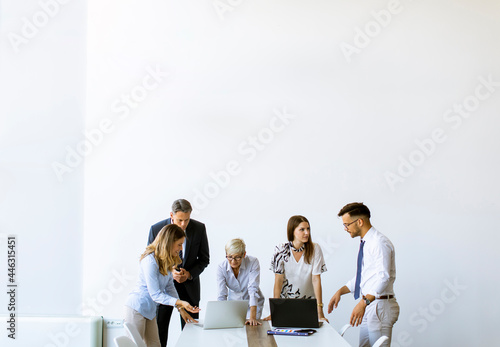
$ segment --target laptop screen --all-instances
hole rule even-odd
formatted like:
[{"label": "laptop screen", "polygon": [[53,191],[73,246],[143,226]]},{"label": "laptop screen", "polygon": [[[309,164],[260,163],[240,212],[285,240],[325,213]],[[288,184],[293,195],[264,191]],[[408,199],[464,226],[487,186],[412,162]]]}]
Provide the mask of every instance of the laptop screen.
[{"label": "laptop screen", "polygon": [[316,299],[297,299],[269,298],[270,305],[272,326],[277,327],[291,327],[314,328],[319,328],[319,323],[317,309],[317,303]]}]

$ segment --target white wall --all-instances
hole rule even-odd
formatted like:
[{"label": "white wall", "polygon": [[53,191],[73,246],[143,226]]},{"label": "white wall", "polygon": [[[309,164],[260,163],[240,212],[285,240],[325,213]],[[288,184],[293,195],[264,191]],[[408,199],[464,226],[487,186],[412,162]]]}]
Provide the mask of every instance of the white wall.
[{"label": "white wall", "polygon": [[[497,315],[488,305],[499,278],[487,274],[499,257],[494,254],[499,194],[496,128],[500,93],[499,5],[492,1],[429,1],[373,2],[222,1],[233,9],[219,14],[211,1],[182,2],[138,1],[88,1],[86,124],[89,142],[87,149],[80,136],[80,117],[59,128],[66,137],[56,144],[42,169],[24,166],[26,178],[13,173],[11,163],[2,176],[24,189],[35,180],[51,180],[53,185],[39,185],[32,196],[43,202],[58,189],[74,200],[55,200],[53,210],[41,202],[29,209],[9,204],[9,218],[2,217],[2,225],[18,225],[13,215],[41,213],[57,218],[59,208],[75,214],[68,222],[83,241],[83,272],[55,275],[54,281],[73,280],[68,286],[83,303],[82,312],[121,318],[123,304],[136,279],[138,258],[145,246],[150,225],[166,217],[173,200],[184,196],[198,207],[193,217],[207,223],[212,261],[202,276],[202,307],[216,296],[215,267],[223,258],[225,241],[239,235],[247,241],[248,251],[262,261],[262,290],[269,297],[274,277],[267,268],[274,244],[286,240],[286,223],[291,214],[304,214],[311,221],[313,239],[323,246],[329,270],[323,277],[324,302],[354,274],[358,243],[348,238],[335,214],[347,202],[364,201],[372,210],[374,225],[391,239],[396,246],[398,275],[395,288],[402,311],[394,330],[394,345],[491,345],[494,340],[493,320]],[[40,90],[49,81],[54,89],[43,88],[43,102],[52,110],[46,123],[37,113],[19,111],[11,97],[2,109],[9,113],[8,122],[17,122],[20,114],[31,122],[40,122],[37,131],[66,118],[71,106],[57,108],[62,92],[83,99],[82,85],[79,63],[78,49],[57,45],[52,74],[37,65]],[[63,254],[69,251],[59,242],[67,226],[56,226],[44,220],[41,230],[59,243],[44,241],[53,256],[36,260],[46,268],[54,258],[81,264],[81,247],[71,248],[72,259]],[[64,163],[68,147],[85,151],[84,198],[80,194],[82,165],[62,175],[61,184],[49,166],[55,159]],[[354,301],[346,296],[329,320],[338,329],[349,319]],[[35,40],[25,47],[33,51],[24,58],[41,60],[49,46],[38,48]],[[83,40],[83,23],[75,21],[66,36]],[[38,109],[38,89],[28,89],[31,102],[23,108]],[[59,311],[40,302],[31,310],[50,313]],[[10,155],[19,161],[26,153],[14,145]],[[465,104],[464,118],[453,112],[454,104]],[[56,61],[71,62],[71,73],[60,68]],[[173,321],[171,343],[178,337],[178,321]],[[26,8],[11,15],[18,26]],[[347,332],[349,342],[356,344],[357,331]],[[20,137],[9,135],[5,140],[11,147]],[[61,32],[46,32],[47,40],[55,40]],[[26,66],[21,57],[9,53],[20,66]],[[261,136],[256,149],[252,150],[252,138]],[[278,113],[289,123],[274,123]],[[80,211],[84,205],[84,228],[82,233]],[[232,175],[221,181],[228,166]],[[24,196],[11,189],[12,199]],[[47,288],[57,287],[52,280],[46,280]],[[424,155],[417,143],[427,143]],[[61,13],[53,19],[70,20]],[[2,74],[13,73],[2,64]],[[83,281],[83,298],[77,295]],[[1,183],[6,191],[14,185]],[[76,1],[63,8],[74,9]],[[25,233],[35,239],[32,230]]]},{"label": "white wall", "polygon": [[[57,3],[46,8],[36,1],[10,2],[0,0],[0,93],[1,97],[0,120],[0,208],[1,260],[0,273],[2,285],[7,278],[7,235],[15,235],[17,240],[16,280],[18,284],[17,313],[44,314],[75,314],[81,302],[82,289],[83,235],[83,166],[75,168],[72,174],[59,181],[52,167],[52,163],[65,161],[65,147],[74,145],[83,137],[85,92],[85,34],[86,28],[85,1],[75,1],[64,5]],[[7,312],[7,297],[3,294],[1,300],[0,312]]]},{"label": "white wall", "polygon": [[[65,4],[33,1],[0,1],[0,212],[0,282],[2,286],[0,314],[14,313],[9,310],[10,297],[7,293],[7,236],[16,236],[16,283],[15,310],[16,315],[77,315],[82,302],[83,226],[83,166],[74,167],[73,173],[60,182],[52,169],[52,163],[65,161],[65,147],[74,145],[83,138],[85,93],[85,56],[86,6],[84,1],[75,1]],[[1,346],[19,346],[29,339],[30,329],[18,321],[16,329],[16,341],[7,337],[9,331],[3,329],[0,339]],[[49,335],[59,331],[47,331],[45,340],[40,341],[41,346],[53,342]]]}]

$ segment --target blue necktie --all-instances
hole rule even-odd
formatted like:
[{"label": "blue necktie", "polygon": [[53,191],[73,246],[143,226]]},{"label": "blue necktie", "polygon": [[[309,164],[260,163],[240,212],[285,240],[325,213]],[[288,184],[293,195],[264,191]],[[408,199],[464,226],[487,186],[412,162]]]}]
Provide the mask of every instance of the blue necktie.
[{"label": "blue necktie", "polygon": [[357,265],[357,269],[355,285],[354,299],[358,299],[360,295],[360,290],[361,274],[363,255],[363,249],[365,241],[361,241],[358,256]]},{"label": "blue necktie", "polygon": [[183,251],[181,251],[183,250],[179,251],[179,256],[182,262],[183,260]]}]

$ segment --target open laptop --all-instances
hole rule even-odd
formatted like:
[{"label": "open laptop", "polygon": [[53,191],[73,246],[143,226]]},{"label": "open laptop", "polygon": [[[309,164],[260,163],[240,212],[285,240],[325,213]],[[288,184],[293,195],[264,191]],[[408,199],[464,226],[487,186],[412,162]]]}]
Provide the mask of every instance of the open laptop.
[{"label": "open laptop", "polygon": [[293,299],[269,298],[272,324],[273,327],[290,327],[313,328],[319,328],[321,325],[318,319],[317,304],[316,299]]},{"label": "open laptop", "polygon": [[203,324],[203,329],[211,329],[230,328],[243,327],[245,324],[249,301],[247,300],[231,300],[227,301],[211,301],[207,302],[205,317]]}]

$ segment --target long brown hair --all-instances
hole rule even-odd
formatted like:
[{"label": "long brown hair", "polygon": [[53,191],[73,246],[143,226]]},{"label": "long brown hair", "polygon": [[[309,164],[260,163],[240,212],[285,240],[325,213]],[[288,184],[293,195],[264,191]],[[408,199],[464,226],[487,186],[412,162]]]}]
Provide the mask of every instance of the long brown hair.
[{"label": "long brown hair", "polygon": [[145,251],[141,256],[140,260],[152,253],[154,253],[154,257],[158,265],[160,273],[165,276],[172,272],[172,268],[182,262],[178,254],[173,254],[172,251],[173,244],[180,239],[186,236],[184,230],[175,224],[168,224],[162,228],[152,243],[146,247]]},{"label": "long brown hair", "polygon": [[[293,242],[294,238],[294,231],[300,224],[300,223],[304,222],[308,223],[310,228],[310,224],[306,217],[299,215],[294,216],[290,217],[287,227],[287,236],[289,241]],[[314,245],[311,237],[311,233],[309,233],[309,240],[305,244],[304,260],[306,264],[311,264],[312,257],[314,252]]]}]

